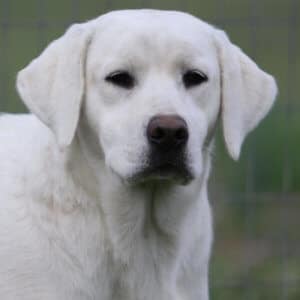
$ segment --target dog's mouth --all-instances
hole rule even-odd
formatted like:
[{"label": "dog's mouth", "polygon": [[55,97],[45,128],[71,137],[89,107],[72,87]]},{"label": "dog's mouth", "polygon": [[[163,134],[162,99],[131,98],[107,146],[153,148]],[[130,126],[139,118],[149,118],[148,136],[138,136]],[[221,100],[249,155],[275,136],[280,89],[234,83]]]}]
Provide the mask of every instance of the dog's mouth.
[{"label": "dog's mouth", "polygon": [[194,175],[192,173],[190,169],[187,165],[185,157],[163,157],[155,156],[150,158],[143,167],[130,178],[130,181],[134,183],[141,183],[155,181],[161,181],[172,182],[176,184],[180,184],[185,185],[194,179]]}]

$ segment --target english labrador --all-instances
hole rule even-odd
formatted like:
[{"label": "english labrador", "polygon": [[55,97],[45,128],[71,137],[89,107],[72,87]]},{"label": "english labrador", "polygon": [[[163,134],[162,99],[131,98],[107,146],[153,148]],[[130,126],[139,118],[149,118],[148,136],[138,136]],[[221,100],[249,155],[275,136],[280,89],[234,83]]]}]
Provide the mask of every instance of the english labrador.
[{"label": "english labrador", "polygon": [[5,300],[208,300],[208,266],[212,235],[211,213],[207,197],[207,188],[214,131],[217,121],[221,119],[225,143],[231,158],[238,159],[244,138],[268,112],[274,100],[277,91],[275,81],[229,40],[225,33],[186,13],[150,10],[131,10],[108,13],[88,22],[71,26],[64,35],[50,44],[43,53],[17,75],[17,88],[22,99],[32,114],[24,115],[2,115],[0,122],[0,298]]}]

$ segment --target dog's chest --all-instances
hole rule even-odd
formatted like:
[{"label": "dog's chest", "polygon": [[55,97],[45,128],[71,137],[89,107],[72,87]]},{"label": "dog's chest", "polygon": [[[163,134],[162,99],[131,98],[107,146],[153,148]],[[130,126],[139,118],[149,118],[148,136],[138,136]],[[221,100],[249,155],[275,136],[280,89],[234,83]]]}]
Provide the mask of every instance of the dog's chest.
[{"label": "dog's chest", "polygon": [[158,236],[156,232],[151,232],[146,237],[144,233],[133,237],[127,232],[125,244],[114,245],[108,236],[99,215],[95,213],[91,213],[88,218],[79,214],[69,219],[59,218],[65,222],[59,226],[60,232],[56,232],[56,237],[52,239],[50,259],[54,263],[52,279],[59,292],[61,298],[79,300],[138,300],[142,299],[146,300],[159,299],[163,300],[176,299],[173,295],[175,278],[174,274],[176,249],[170,240],[165,236]]},{"label": "dog's chest", "polygon": [[157,245],[157,241],[148,236],[148,240],[141,241],[137,241],[135,245],[132,245],[131,252],[128,256],[123,258],[127,259],[127,262],[118,260],[114,260],[115,270],[115,275],[113,285],[113,289],[112,300],[122,299],[135,300],[143,299],[147,300],[154,299],[160,299],[164,300],[175,299],[174,294],[176,278],[174,252],[166,250],[169,248],[161,248],[162,245]]},{"label": "dog's chest", "polygon": [[107,300],[151,300],[155,299],[168,300],[175,300],[176,266],[177,262],[174,249],[166,241],[161,241],[160,237],[150,235],[146,237],[142,236],[133,243],[129,248],[123,250],[121,246],[119,249],[113,248],[104,254],[105,268],[109,273],[100,272],[99,281],[103,281],[103,279],[109,277],[110,281],[108,288],[111,290],[106,293],[110,295]]}]

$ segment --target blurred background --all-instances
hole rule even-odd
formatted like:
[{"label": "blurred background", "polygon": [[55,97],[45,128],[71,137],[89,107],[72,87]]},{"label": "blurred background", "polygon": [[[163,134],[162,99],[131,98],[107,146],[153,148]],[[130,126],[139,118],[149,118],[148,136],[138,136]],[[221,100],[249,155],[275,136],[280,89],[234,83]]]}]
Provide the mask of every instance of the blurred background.
[{"label": "blurred background", "polygon": [[240,161],[236,163],[229,159],[223,145],[221,128],[219,129],[214,158],[214,166],[210,186],[210,197],[215,217],[215,241],[213,251],[210,276],[211,300],[300,300],[300,123],[300,73],[300,1],[296,0],[166,0],[162,1],[156,0],[50,0],[0,0],[0,111],[13,112],[22,112],[26,111],[15,91],[15,81],[16,73],[38,54],[52,40],[62,34],[69,24],[88,20],[110,10],[130,8],[150,8],[180,10],[189,12],[225,30],[233,41],[237,44],[264,69],[276,77],[280,90],[275,107],[262,123],[246,140]]}]

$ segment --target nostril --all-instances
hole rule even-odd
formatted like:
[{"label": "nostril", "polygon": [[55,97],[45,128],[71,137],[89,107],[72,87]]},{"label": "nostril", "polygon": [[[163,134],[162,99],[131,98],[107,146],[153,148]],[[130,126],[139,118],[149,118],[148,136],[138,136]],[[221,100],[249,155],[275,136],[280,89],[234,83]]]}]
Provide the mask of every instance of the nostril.
[{"label": "nostril", "polygon": [[150,137],[153,142],[159,142],[164,139],[166,134],[164,129],[158,126],[154,128],[153,129],[150,133]]},{"label": "nostril", "polygon": [[177,129],[175,133],[175,138],[177,141],[178,142],[183,143],[187,141],[188,137],[188,132],[186,128],[187,127],[182,127],[178,129]]}]

